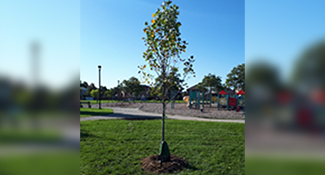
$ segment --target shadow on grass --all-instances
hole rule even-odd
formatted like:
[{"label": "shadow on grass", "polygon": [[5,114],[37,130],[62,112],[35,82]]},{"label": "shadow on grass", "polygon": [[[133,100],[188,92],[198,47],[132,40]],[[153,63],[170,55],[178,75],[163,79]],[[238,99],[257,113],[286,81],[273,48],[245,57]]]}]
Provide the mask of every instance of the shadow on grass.
[{"label": "shadow on grass", "polygon": [[199,169],[194,166],[189,165],[187,168],[188,169],[194,171],[198,170]]},{"label": "shadow on grass", "polygon": [[119,119],[130,120],[153,120],[160,119],[162,118],[154,115],[143,115],[131,114],[115,113],[112,115],[110,116],[121,118]]},{"label": "shadow on grass", "polygon": [[90,134],[84,130],[80,130],[80,139],[84,139],[92,137],[96,138],[97,136]]},{"label": "shadow on grass", "polygon": [[161,119],[161,117],[157,117],[143,118],[138,118],[134,117],[136,118],[122,118],[125,120],[154,120]]},{"label": "shadow on grass", "polygon": [[116,113],[106,116],[108,118],[112,117],[121,119],[126,120],[150,120],[161,119],[161,117],[149,115],[143,115],[131,114]]},{"label": "shadow on grass", "polygon": [[106,112],[108,111],[104,112],[99,112],[95,111],[97,112],[87,111],[80,111],[80,115],[84,115],[97,116],[104,116],[109,115],[114,113],[112,112]]}]

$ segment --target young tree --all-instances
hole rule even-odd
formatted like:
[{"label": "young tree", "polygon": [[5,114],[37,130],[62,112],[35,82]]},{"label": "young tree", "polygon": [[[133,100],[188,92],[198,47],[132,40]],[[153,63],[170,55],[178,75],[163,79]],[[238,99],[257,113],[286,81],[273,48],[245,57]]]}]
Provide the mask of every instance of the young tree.
[{"label": "young tree", "polygon": [[[181,34],[179,29],[181,24],[178,20],[179,10],[178,12],[179,7],[175,5],[171,5],[172,1],[165,1],[155,13],[153,13],[151,23],[145,22],[145,27],[143,31],[147,35],[141,39],[143,39],[147,48],[143,54],[146,64],[138,67],[143,76],[144,83],[148,83],[152,88],[153,84],[153,76],[150,72],[155,72],[158,76],[159,82],[162,82],[159,87],[154,89],[156,94],[160,96],[163,108],[162,121],[162,141],[160,146],[159,157],[160,161],[167,161],[170,157],[167,142],[165,141],[164,134],[165,114],[166,104],[169,102],[168,97],[168,92],[171,87],[173,87],[174,83],[170,77],[171,74],[175,74],[178,70],[177,64],[184,64],[182,81],[183,79],[184,81],[188,74],[192,74],[195,78],[193,67],[194,57],[192,56],[187,59],[181,59],[180,54],[186,51],[187,42],[182,40],[180,36]],[[150,69],[150,71],[146,71],[146,67]]]},{"label": "young tree", "polygon": [[245,89],[245,63],[242,64],[237,66],[233,68],[229,74],[227,75],[226,86],[229,88],[233,88],[233,90],[240,89],[246,90]]}]

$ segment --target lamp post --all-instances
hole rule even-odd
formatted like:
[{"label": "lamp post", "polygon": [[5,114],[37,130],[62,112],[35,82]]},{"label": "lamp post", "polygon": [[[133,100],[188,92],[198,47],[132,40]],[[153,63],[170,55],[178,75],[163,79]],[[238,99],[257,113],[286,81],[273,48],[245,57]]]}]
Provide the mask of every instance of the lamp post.
[{"label": "lamp post", "polygon": [[120,80],[118,80],[118,87],[117,85],[118,90],[118,94],[117,99],[118,97],[117,101],[119,101],[120,94],[119,87]]},{"label": "lamp post", "polygon": [[100,91],[101,83],[101,65],[98,65],[99,75],[99,109],[101,109],[101,95]]},{"label": "lamp post", "polygon": [[33,73],[34,83],[35,86],[33,87],[37,87],[34,89],[37,89],[39,84],[38,85],[39,81],[38,82],[39,78],[38,77],[39,73],[39,59],[40,47],[38,42],[33,42],[31,46],[32,54],[32,59],[33,59],[32,61],[33,65],[32,69]]}]

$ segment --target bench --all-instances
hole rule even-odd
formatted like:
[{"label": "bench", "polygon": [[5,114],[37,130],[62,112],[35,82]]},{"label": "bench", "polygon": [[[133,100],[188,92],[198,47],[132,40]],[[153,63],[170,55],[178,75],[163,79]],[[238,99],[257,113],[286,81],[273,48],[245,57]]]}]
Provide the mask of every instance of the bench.
[{"label": "bench", "polygon": [[83,107],[82,104],[88,104],[88,107],[91,108],[91,105],[89,101],[87,102],[80,102],[80,107]]}]

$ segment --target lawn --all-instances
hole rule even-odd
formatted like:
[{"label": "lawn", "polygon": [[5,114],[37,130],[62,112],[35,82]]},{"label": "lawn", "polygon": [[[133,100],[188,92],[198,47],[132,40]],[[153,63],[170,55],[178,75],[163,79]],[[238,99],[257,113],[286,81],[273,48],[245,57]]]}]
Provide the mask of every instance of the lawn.
[{"label": "lawn", "polygon": [[62,139],[62,136],[56,131],[54,131],[42,129],[37,130],[37,132],[34,130],[21,129],[11,130],[9,131],[5,129],[0,129],[0,136],[1,144],[5,144],[20,143],[20,144],[25,143],[51,143],[56,142]]},{"label": "lawn", "polygon": [[[156,100],[149,100],[143,101],[139,100],[135,100],[136,103],[161,103],[160,101]],[[88,101],[92,104],[96,104],[100,103],[96,100],[79,100],[82,102],[88,102]],[[117,101],[115,100],[101,100],[101,103],[117,103]],[[181,100],[175,100],[175,103],[186,103],[185,101]],[[119,103],[122,103],[122,101],[119,101]]]},{"label": "lawn", "polygon": [[[96,121],[82,121],[80,124],[80,146],[81,174],[150,174],[142,170],[141,165],[142,158],[158,153],[161,136],[161,120],[155,120],[132,121],[122,120],[98,120]],[[237,123],[222,123],[174,120],[166,119],[165,138],[169,145],[171,153],[185,158],[190,163],[190,168],[181,172],[180,174],[245,174],[245,125]]]},{"label": "lawn", "polygon": [[323,175],[325,171],[325,160],[310,159],[302,158],[288,158],[282,157],[284,158],[268,156],[263,156],[265,157],[246,157],[246,174],[255,175],[261,175],[259,174],[267,175],[271,175],[275,174],[280,175],[307,175],[305,174],[312,175]]},{"label": "lawn", "polygon": [[56,151],[55,149],[50,151],[44,152],[46,151],[40,151],[33,153],[29,153],[26,151],[24,151],[5,156],[0,156],[0,174],[3,175],[23,175],[21,174],[28,175],[30,174],[35,175],[69,175],[76,174],[80,173],[79,164],[79,152],[75,151]]},{"label": "lawn", "polygon": [[96,116],[103,116],[108,115],[114,113],[112,109],[102,108],[103,109],[93,108],[80,108],[80,117]]}]

